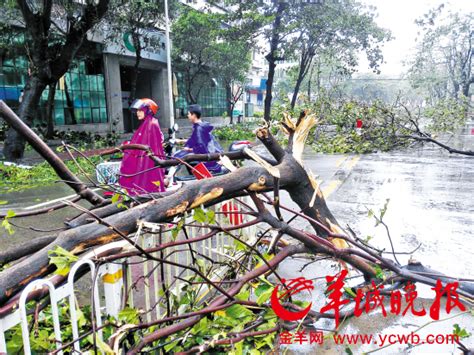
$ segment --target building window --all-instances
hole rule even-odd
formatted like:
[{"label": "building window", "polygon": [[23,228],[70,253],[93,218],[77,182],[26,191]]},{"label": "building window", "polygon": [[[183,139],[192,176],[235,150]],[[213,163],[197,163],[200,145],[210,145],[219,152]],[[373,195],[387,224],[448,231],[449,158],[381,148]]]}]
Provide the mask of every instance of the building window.
[{"label": "building window", "polygon": [[[223,82],[219,77],[212,80],[210,78],[202,88],[197,101],[199,105],[201,105],[203,112],[203,117],[220,117],[228,110],[226,102],[226,89]],[[182,73],[177,73],[178,87],[178,93],[179,95],[175,103],[175,107],[180,111],[180,116],[185,119],[189,102],[188,104],[186,97],[186,89]]]},{"label": "building window", "polygon": [[[104,78],[104,74],[88,74],[87,66],[85,61],[75,61],[68,72],[59,81],[56,88],[54,113],[55,123],[59,125],[90,124],[107,122],[107,117],[106,100]],[[44,91],[42,99],[46,102],[48,95],[48,90]],[[94,66],[94,73],[97,73],[99,69]]]},{"label": "building window", "polygon": [[[58,81],[55,92],[53,117],[55,125],[107,123],[107,115],[104,77],[101,56],[98,49],[94,60],[75,60],[66,74]],[[0,99],[4,100],[13,110],[17,110],[19,105],[19,97],[26,84],[28,74],[28,62],[26,56],[12,54],[11,58],[7,53],[0,62]],[[34,124],[37,125],[46,123],[46,110],[49,88],[47,88],[42,95]],[[20,35],[18,40],[24,43],[24,36]]]}]

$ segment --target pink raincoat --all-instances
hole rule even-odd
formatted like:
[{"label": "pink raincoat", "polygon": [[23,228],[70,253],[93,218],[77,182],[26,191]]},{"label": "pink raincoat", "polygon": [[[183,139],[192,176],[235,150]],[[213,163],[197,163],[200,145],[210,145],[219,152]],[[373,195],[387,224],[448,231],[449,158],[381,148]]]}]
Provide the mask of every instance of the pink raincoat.
[{"label": "pink raincoat", "polygon": [[[124,155],[121,166],[120,175],[134,175],[129,177],[124,176],[120,176],[119,182],[121,187],[125,188],[130,195],[139,195],[149,193],[165,191],[164,180],[164,169],[160,168],[155,168],[151,170],[155,165],[152,159],[147,156],[146,152],[139,150],[124,150]],[[129,143],[132,144],[140,144],[149,146],[156,156],[161,159],[165,157],[163,149],[163,136],[159,124],[158,119],[152,116],[148,111],[145,117]]]}]

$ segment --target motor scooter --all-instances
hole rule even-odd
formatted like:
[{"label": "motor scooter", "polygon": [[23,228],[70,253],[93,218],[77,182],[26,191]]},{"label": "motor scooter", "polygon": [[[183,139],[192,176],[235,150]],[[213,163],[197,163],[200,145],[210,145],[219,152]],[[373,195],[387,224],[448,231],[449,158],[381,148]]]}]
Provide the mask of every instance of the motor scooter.
[{"label": "motor scooter", "polygon": [[[182,186],[184,182],[198,179],[203,177],[218,176],[230,173],[225,167],[221,167],[220,172],[199,172],[199,168],[206,170],[203,164],[197,164],[201,166],[183,168],[183,165],[173,166],[166,169],[165,176],[166,187],[167,191],[172,190],[177,190]],[[119,189],[119,177],[121,162],[116,156],[97,165],[96,170],[96,174],[97,180],[100,185],[114,185]],[[170,160],[177,153],[176,148],[183,139],[178,139],[174,137],[179,131],[179,126],[176,122],[173,126],[168,129],[168,137],[164,140],[163,145],[165,154]],[[237,140],[230,143],[228,150],[230,152],[239,151],[251,146],[251,142],[247,140]],[[111,192],[105,192],[104,196],[113,195]],[[129,143],[124,141],[124,144]]]}]

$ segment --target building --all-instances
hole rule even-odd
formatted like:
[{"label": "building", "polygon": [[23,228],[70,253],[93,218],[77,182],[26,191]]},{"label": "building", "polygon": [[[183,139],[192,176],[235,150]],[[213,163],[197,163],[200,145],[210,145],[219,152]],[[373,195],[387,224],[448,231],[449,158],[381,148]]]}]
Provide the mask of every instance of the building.
[{"label": "building", "polygon": [[[53,119],[56,130],[70,130],[103,133],[111,132],[124,133],[132,132],[138,125],[138,121],[129,109],[131,85],[135,61],[135,54],[129,33],[123,33],[119,41],[110,44],[105,38],[106,29],[101,30],[89,35],[78,58],[72,64],[70,69],[57,83],[54,96]],[[145,35],[161,45],[155,50],[142,50],[142,59],[140,63],[135,98],[146,97],[154,99],[160,106],[160,124],[165,129],[169,126],[168,117],[170,116],[168,92],[166,58],[166,42],[164,34],[156,29],[144,31]],[[4,100],[14,110],[18,108],[20,98],[28,76],[28,63],[26,55],[11,55],[6,51],[0,50],[0,99]],[[251,115],[263,108],[265,61],[262,55],[256,52],[253,55],[253,63],[248,82],[240,102],[235,105],[234,115]],[[203,108],[203,115],[212,121],[212,117],[221,118],[228,109],[226,88],[218,78],[213,78],[202,89],[198,102]],[[178,96],[174,98],[175,116],[179,124],[186,125],[186,109],[188,105],[184,91],[184,85],[181,73],[173,73],[177,81]],[[205,0],[184,0],[180,2],[199,10],[210,9],[217,12],[228,11],[223,3],[210,5]],[[35,124],[46,123],[46,109],[49,92],[47,88],[43,94],[38,112],[38,117]],[[20,43],[24,43],[24,36],[20,35],[16,40]]]},{"label": "building", "polygon": [[[89,35],[77,57],[71,65],[70,69],[57,83],[54,96],[53,118],[55,129],[105,133],[114,131],[120,133],[132,132],[139,124],[137,118],[129,110],[131,84],[135,61],[135,53],[128,33],[122,33],[121,40],[111,43],[105,40],[107,30],[102,29]],[[160,123],[163,129],[169,128],[169,108],[166,59],[166,42],[164,34],[157,30],[144,30],[147,37],[160,44],[156,50],[147,49],[142,52],[136,89],[136,98],[150,97],[160,105]],[[25,54],[12,54],[5,50],[0,50],[0,96],[14,111],[18,108],[23,89],[28,79],[28,60]],[[205,116],[221,116],[226,110],[225,88],[216,80],[203,89],[199,102],[203,107]],[[178,95],[175,99],[176,117],[185,119],[187,106],[180,73],[174,73],[177,80]],[[47,87],[42,96],[35,125],[46,124],[46,109],[49,91]],[[25,40],[21,27],[17,29],[20,34],[16,40],[21,45]]]}]

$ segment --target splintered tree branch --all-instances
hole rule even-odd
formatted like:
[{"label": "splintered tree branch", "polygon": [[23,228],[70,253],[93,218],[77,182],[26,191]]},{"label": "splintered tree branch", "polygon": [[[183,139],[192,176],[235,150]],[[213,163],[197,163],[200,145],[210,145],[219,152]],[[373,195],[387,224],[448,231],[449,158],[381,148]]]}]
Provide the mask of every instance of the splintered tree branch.
[{"label": "splintered tree branch", "polygon": [[460,154],[461,155],[474,156],[474,151],[468,150],[460,150],[449,146],[429,136],[420,134],[418,135],[399,136],[401,137],[399,138],[411,138],[411,139],[419,141],[432,143],[446,150],[450,153]]},{"label": "splintered tree branch", "polygon": [[[243,167],[223,176],[193,182],[186,185],[176,192],[160,199],[147,202],[124,211],[120,211],[111,215],[107,213],[115,207],[105,207],[107,217],[103,219],[105,225],[90,223],[71,228],[58,234],[56,239],[49,245],[0,274],[0,303],[4,302],[10,297],[21,289],[30,281],[51,271],[48,256],[48,251],[58,246],[75,253],[79,253],[86,248],[106,243],[120,238],[136,231],[138,220],[157,223],[169,221],[202,204],[213,204],[242,193],[271,191],[274,187],[274,177],[268,172],[268,167]],[[262,128],[256,134],[277,160],[279,164],[270,168],[279,172],[280,177],[278,181],[281,189],[287,190],[292,198],[300,207],[303,213],[320,223],[311,223],[315,230],[317,235],[325,238],[329,236],[328,229],[334,234],[341,234],[342,230],[328,208],[321,192],[317,191],[314,202],[315,190],[306,171],[296,159],[281,148],[271,134],[268,128]],[[317,250],[318,243],[306,235],[298,235],[307,246]],[[375,275],[370,265],[361,264],[357,259],[349,262],[363,268],[365,273]],[[297,121],[301,124],[306,124],[304,117]],[[349,260],[350,256],[344,257]]]}]

